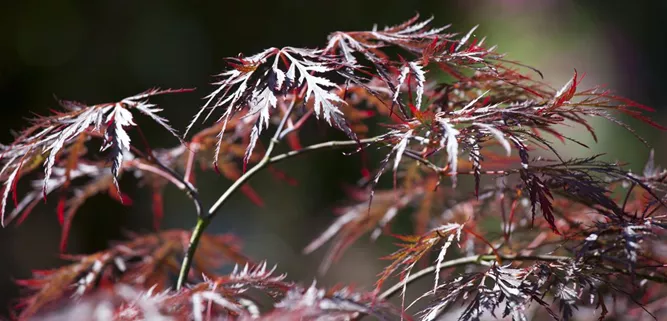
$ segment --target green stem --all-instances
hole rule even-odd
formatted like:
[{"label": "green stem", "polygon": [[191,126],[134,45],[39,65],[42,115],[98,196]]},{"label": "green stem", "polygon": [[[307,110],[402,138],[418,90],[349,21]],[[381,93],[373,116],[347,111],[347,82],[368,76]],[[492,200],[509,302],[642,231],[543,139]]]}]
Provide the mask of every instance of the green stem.
[{"label": "green stem", "polygon": [[210,220],[208,220],[204,217],[198,217],[197,223],[192,232],[187,251],[183,260],[178,279],[177,284],[177,290],[180,290],[187,279],[194,255],[197,248],[197,245],[204,231],[210,222]]},{"label": "green stem", "polygon": [[206,214],[199,217],[196,225],[193,230],[189,244],[179,272],[179,276],[176,287],[179,291],[186,282],[199,241],[204,231],[218,211],[229,199],[230,196],[235,192],[254,175],[270,164],[311,151],[327,148],[334,148],[375,142],[382,138],[383,136],[360,140],[340,141],[336,141],[313,145],[297,151],[293,151],[272,157],[271,156],[276,144],[278,144],[284,128],[294,108],[295,104],[293,102],[285,112],[277,129],[268,146],[263,158],[249,170],[246,172],[229,187],[210,208]]},{"label": "green stem", "polygon": [[255,174],[268,165],[271,153],[278,141],[275,137],[279,134],[283,126],[291,111],[291,108],[286,114],[281,122],[276,134],[271,140],[263,158],[254,166],[246,172],[225,191],[211,207],[205,215],[199,217],[196,225],[192,232],[190,242],[179,272],[179,277],[175,289],[180,290],[187,279],[199,241],[205,229],[210,223],[220,207],[225,204],[233,193]]},{"label": "green stem", "polygon": [[352,146],[356,146],[362,144],[371,144],[380,141],[385,135],[378,136],[369,138],[356,140],[336,141],[332,141],[311,145],[298,150],[291,151],[286,153],[274,156],[269,159],[270,164],[276,163],[292,157],[300,155],[308,152],[325,149],[329,149]]},{"label": "green stem", "polygon": [[230,196],[254,175],[269,164],[270,159],[270,155],[274,148],[278,140],[272,139],[266,151],[265,155],[258,163],[245,173],[230,186],[218,199],[211,207],[205,217],[206,220],[211,220],[216,214],[219,209],[228,201]]},{"label": "green stem", "polygon": [[211,207],[206,214],[199,217],[196,225],[192,232],[192,234],[188,248],[182,263],[176,288],[180,289],[186,281],[192,264],[192,260],[196,251],[200,238],[204,231],[218,211],[229,199],[229,197],[254,175],[269,165],[293,157],[312,151],[324,149],[346,147],[360,144],[368,144],[379,141],[383,136],[376,137],[358,140],[338,141],[332,141],[313,145],[294,151],[292,151],[272,157],[270,156],[278,140],[274,137],[269,144],[264,157],[258,163],[245,173],[226,190]]},{"label": "green stem", "polygon": [[245,173],[228,188],[211,207],[206,214],[206,215],[199,217],[196,225],[192,232],[191,239],[180,269],[179,276],[176,286],[177,290],[181,288],[187,279],[199,241],[206,227],[208,226],[218,210],[223,205],[228,201],[230,196],[255,174],[269,164],[270,155],[277,141],[272,139],[263,158],[258,163]]}]

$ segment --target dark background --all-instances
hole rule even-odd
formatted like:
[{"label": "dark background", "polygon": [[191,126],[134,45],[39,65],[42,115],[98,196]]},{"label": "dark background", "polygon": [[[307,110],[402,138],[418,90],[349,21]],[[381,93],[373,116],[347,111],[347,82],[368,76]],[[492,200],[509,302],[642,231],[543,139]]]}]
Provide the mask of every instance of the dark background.
[{"label": "dark background", "polygon": [[[242,52],[249,55],[270,46],[323,46],[330,31],[370,29],[375,22],[380,27],[397,24],[420,12],[424,18],[434,14],[436,25],[453,23],[453,30],[464,32],[479,23],[478,35],[488,35],[487,44],[498,44],[501,52],[543,70],[547,81],[559,88],[571,75],[574,68],[587,74],[584,84],[604,84],[632,99],[656,108],[655,121],[664,124],[667,39],[663,20],[667,17],[667,1],[568,1],[546,0],[461,1],[351,0],[335,1],[44,1],[6,1],[0,5],[0,142],[11,142],[10,130],[23,128],[32,112],[44,115],[57,106],[52,96],[94,104],[112,101],[158,86],[165,88],[198,87],[197,92],[156,98],[177,130],[184,128],[210,90],[211,76],[226,68],[222,58]],[[300,250],[334,218],[330,209],[346,198],[342,187],[359,179],[359,159],[322,151],[279,166],[300,182],[292,188],[264,173],[250,181],[267,203],[258,209],[239,193],[223,210],[209,230],[238,233],[244,241],[246,253],[256,259],[266,259],[292,278],[308,284],[316,276],[315,269],[324,251],[303,257]],[[29,277],[31,269],[51,268],[63,263],[58,258],[59,229],[53,202],[39,206],[19,228],[12,226],[0,231],[0,311],[4,311],[19,293],[12,280]],[[128,209],[102,195],[90,200],[79,212],[72,229],[69,252],[90,253],[105,248],[109,240],[124,239],[124,231],[147,232],[151,229],[150,197],[146,190],[135,187],[130,178],[121,187],[136,200],[134,206]],[[364,237],[322,281],[326,284],[347,281],[370,287],[383,262],[375,258],[388,253],[391,240],[381,240],[379,245],[370,244]],[[618,129],[599,122],[600,144],[591,151],[572,150],[571,154],[607,151],[610,157],[628,161],[636,168],[641,168],[649,150]],[[196,221],[189,200],[174,189],[167,189],[164,227],[190,228]],[[204,204],[210,205],[230,182],[209,172],[200,176],[199,186]],[[163,130],[149,126],[145,131],[154,148],[177,145]],[[664,159],[664,134],[650,129],[638,131],[658,149],[658,160]]]}]

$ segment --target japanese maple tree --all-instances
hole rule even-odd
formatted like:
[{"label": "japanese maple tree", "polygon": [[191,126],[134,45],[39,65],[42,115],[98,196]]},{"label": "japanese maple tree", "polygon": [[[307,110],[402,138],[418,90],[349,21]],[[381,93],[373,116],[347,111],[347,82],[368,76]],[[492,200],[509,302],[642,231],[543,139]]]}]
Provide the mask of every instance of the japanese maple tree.
[{"label": "japanese maple tree", "polygon": [[[659,130],[665,129],[645,114],[653,109],[619,96],[604,88],[581,88],[582,76],[575,70],[570,81],[556,89],[545,83],[540,72],[504,57],[471,30],[460,35],[416,16],[402,24],[382,29],[332,33],[321,48],[272,47],[253,55],[228,58],[228,69],[219,74],[202,107],[193,109],[194,118],[181,136],[160,113],[162,109],[149,101],[153,96],[181,93],[192,89],[154,89],[110,103],[88,105],[71,101],[59,101],[61,108],[50,115],[36,118],[7,145],[1,145],[1,225],[20,224],[41,201],[54,199],[58,220],[62,226],[61,251],[73,263],[54,270],[35,271],[32,279],[18,281],[27,294],[16,307],[17,319],[110,320],[358,320],[365,317],[386,320],[478,320],[489,316],[517,320],[552,318],[556,320],[667,317],[663,298],[667,295],[664,247],[667,223],[665,204],[667,172],[650,160],[641,174],[628,171],[623,164],[605,162],[600,155],[571,159],[560,154],[554,141],[589,147],[562,129],[580,125],[597,141],[591,118],[604,118],[633,132],[618,116],[632,117]],[[303,248],[306,255],[330,244],[319,271],[324,274],[360,236],[396,238],[397,250],[385,256],[386,267],[376,280],[376,288],[363,290],[347,286],[329,288],[289,281],[277,266],[249,259],[241,250],[237,236],[208,234],[206,229],[234,193],[239,190],[256,203],[264,202],[247,182],[263,168],[286,176],[272,165],[300,155],[326,149],[340,149],[349,154],[376,148],[387,155],[377,164],[369,163],[349,202],[321,235]],[[78,210],[88,198],[104,192],[125,205],[131,201],[117,183],[126,175],[136,176],[152,191],[155,232],[112,245],[108,250],[88,255],[66,255],[68,232]],[[161,230],[162,192],[168,184],[176,187],[192,200],[197,223],[192,230]],[[214,204],[203,204],[199,198],[194,168],[200,165],[233,181]],[[344,133],[349,140],[331,140],[304,147],[299,140],[304,123],[319,122]],[[173,140],[173,149],[152,149],[141,133],[141,123],[157,122]],[[400,215],[410,215],[414,233],[400,236],[392,232],[392,222]],[[415,280],[430,277],[433,286],[413,299],[405,291]],[[227,263],[235,266],[230,274],[221,274],[218,269]],[[195,131],[201,123],[211,127]]]}]

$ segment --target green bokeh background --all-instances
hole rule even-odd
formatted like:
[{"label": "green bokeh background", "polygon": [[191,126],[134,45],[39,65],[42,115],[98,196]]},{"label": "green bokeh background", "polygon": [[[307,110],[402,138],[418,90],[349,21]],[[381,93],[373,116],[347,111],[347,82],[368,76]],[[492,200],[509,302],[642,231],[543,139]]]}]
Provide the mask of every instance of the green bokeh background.
[{"label": "green bokeh background", "polygon": [[[89,103],[113,101],[155,86],[166,88],[197,87],[197,92],[156,98],[175,127],[183,130],[210,88],[211,76],[225,69],[224,57],[256,52],[270,46],[323,46],[330,31],[368,29],[376,22],[380,27],[404,21],[419,11],[424,17],[434,15],[436,24],[454,23],[452,28],[463,33],[479,23],[478,35],[487,35],[487,44],[499,44],[499,51],[508,52],[510,57],[538,68],[558,88],[572,76],[574,68],[587,74],[583,85],[605,84],[625,96],[656,108],[655,121],[667,125],[664,111],[667,40],[663,17],[667,16],[667,0],[645,1],[594,0],[410,1],[406,0],[278,1],[27,1],[4,1],[0,7],[0,142],[11,142],[11,129],[20,129],[32,112],[44,115],[57,106],[52,96]],[[279,165],[300,183],[292,188],[264,172],[250,181],[267,204],[260,209],[240,194],[227,204],[210,228],[214,232],[236,232],[244,241],[247,255],[279,264],[279,270],[306,284],[312,280],[324,250],[305,257],[300,250],[333,220],[331,209],[346,198],[342,187],[359,179],[359,156],[344,156],[339,152],[319,152]],[[63,263],[58,257],[59,228],[53,202],[39,206],[19,229],[13,226],[0,231],[0,311],[4,311],[19,293],[12,280],[29,277],[31,269],[51,268]],[[90,253],[104,248],[109,240],[125,239],[124,231],[147,232],[151,229],[150,195],[127,179],[121,187],[136,200],[132,208],[120,206],[103,195],[90,200],[80,211],[73,225],[69,250],[74,253]],[[323,278],[321,283],[351,282],[370,287],[383,263],[376,258],[391,251],[389,239],[372,244],[363,239]],[[591,150],[562,148],[571,155],[585,155],[605,151],[608,158],[624,160],[640,170],[649,150],[621,129],[599,123],[600,142]],[[190,201],[171,187],[165,196],[166,217],[162,226],[191,228],[195,220]],[[211,204],[230,182],[210,172],[199,176],[199,186],[204,204]],[[644,126],[637,131],[657,149],[657,161],[665,160],[664,133]],[[169,147],[179,143],[156,126],[144,128],[153,147]],[[317,142],[328,137],[314,125],[306,141]],[[589,140],[584,131],[573,135]]]}]

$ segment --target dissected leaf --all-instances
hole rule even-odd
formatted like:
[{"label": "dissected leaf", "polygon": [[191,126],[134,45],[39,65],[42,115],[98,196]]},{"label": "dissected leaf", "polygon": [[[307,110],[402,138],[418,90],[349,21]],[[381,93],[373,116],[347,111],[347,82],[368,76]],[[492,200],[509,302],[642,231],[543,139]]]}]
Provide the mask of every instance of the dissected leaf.
[{"label": "dissected leaf", "polygon": [[[41,310],[69,296],[80,297],[93,291],[106,282],[131,284],[143,290],[162,291],[171,287],[172,277],[179,272],[179,261],[186,249],[190,232],[178,230],[170,230],[155,234],[151,234],[137,237],[130,241],[118,243],[107,250],[89,255],[68,257],[76,262],[54,270],[34,272],[32,280],[19,280],[18,283],[31,289],[34,293],[24,299],[20,319],[27,319]],[[201,244],[202,248],[196,254],[194,260],[194,271],[208,274],[213,269],[218,268],[223,261],[228,261],[245,264],[248,260],[238,252],[238,240],[229,235],[204,235]]]},{"label": "dissected leaf", "polygon": [[[46,196],[50,180],[55,168],[63,162],[61,155],[67,153],[78,159],[81,143],[92,137],[103,137],[102,150],[110,150],[111,168],[116,186],[123,164],[123,160],[130,151],[131,140],[127,132],[127,128],[136,126],[132,111],[137,110],[150,116],[162,126],[175,135],[175,131],[169,127],[166,121],[156,114],[161,110],[146,101],[150,97],[163,94],[186,91],[188,90],[165,90],[153,89],[141,94],[125,98],[119,102],[94,105],[88,105],[67,101],[60,102],[66,112],[58,112],[51,116],[38,117],[32,121],[32,125],[23,131],[12,144],[6,146],[0,155],[0,161],[3,165],[0,171],[0,177],[4,182],[1,213],[3,226],[10,221],[5,219],[5,209],[9,193],[16,190],[16,182],[24,175],[42,165],[44,169],[42,192]],[[65,164],[64,169],[71,170],[75,164]]]}]

